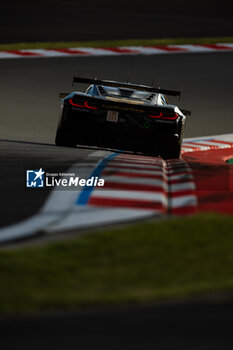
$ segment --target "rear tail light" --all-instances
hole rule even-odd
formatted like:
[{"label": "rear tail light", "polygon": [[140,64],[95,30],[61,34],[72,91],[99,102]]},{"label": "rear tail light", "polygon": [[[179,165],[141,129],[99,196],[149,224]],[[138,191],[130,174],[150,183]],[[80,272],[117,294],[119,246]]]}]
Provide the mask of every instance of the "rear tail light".
[{"label": "rear tail light", "polygon": [[173,112],[169,113],[166,112],[166,113],[159,112],[159,113],[151,115],[148,115],[148,117],[156,119],[169,120],[176,120],[179,116],[178,114]]},{"label": "rear tail light", "polygon": [[149,115],[150,118],[159,119],[163,116],[163,113],[161,112],[157,113],[159,114]]},{"label": "rear tail light", "polygon": [[77,103],[79,102],[73,101],[72,97],[70,100],[69,98],[69,103],[73,106],[81,108],[89,109],[94,110],[98,110],[98,108],[94,107],[89,105],[88,101],[84,101]]}]

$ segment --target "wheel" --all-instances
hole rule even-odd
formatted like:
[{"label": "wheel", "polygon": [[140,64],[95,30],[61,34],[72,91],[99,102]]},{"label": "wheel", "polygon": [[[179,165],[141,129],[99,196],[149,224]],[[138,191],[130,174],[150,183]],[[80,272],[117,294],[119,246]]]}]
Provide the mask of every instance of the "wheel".
[{"label": "wheel", "polygon": [[178,138],[169,143],[169,147],[164,149],[162,153],[162,157],[165,159],[176,159],[180,158],[181,148],[181,142]]},{"label": "wheel", "polygon": [[159,142],[159,146],[155,147],[154,146],[155,151],[154,154],[156,154],[164,159],[176,159],[180,158],[181,148],[181,144],[182,142],[179,135],[177,134],[173,135],[171,135],[168,137],[163,139],[163,137]]},{"label": "wheel", "polygon": [[74,137],[74,136],[70,130],[65,129],[60,126],[58,126],[55,139],[55,143],[57,146],[70,147],[75,147],[77,143]]},{"label": "wheel", "polygon": [[72,128],[72,126],[67,117],[67,113],[65,109],[64,108],[58,124],[55,140],[55,144],[58,146],[69,147],[75,147],[78,142],[77,141],[74,132],[74,128]]},{"label": "wheel", "polygon": [[167,151],[163,156],[164,159],[179,159],[180,157],[181,149],[180,145],[174,145],[172,148],[172,150]]}]

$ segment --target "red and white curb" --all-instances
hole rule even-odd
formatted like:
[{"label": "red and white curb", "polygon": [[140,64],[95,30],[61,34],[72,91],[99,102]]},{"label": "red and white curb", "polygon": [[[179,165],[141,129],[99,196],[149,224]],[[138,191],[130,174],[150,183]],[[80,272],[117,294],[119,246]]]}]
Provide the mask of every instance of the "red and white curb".
[{"label": "red and white curb", "polygon": [[[227,135],[223,135],[223,137],[219,136],[209,138],[197,139],[192,139],[184,141],[182,147],[182,154],[192,152],[201,151],[205,151],[221,149],[232,148],[233,146],[233,139],[230,134],[227,139]],[[225,141],[224,139],[225,136]]]},{"label": "red and white curb", "polygon": [[[196,139],[188,140],[184,143],[186,152],[184,152],[182,156],[191,166],[196,186],[196,194],[198,198],[198,212],[213,212],[233,215],[233,166],[226,161],[233,158],[233,134],[229,134],[227,135],[222,135],[209,138]],[[191,145],[192,149],[188,149]]]},{"label": "red and white curb", "polygon": [[167,161],[157,158],[120,154],[108,163],[101,175],[105,180],[105,185],[103,189],[95,189],[89,199],[88,205],[102,207],[116,207],[148,210],[152,213],[165,215],[166,214],[183,213],[188,211],[193,212],[196,206],[196,200],[194,192],[195,187],[193,181],[191,171],[186,162],[180,159]]},{"label": "red and white curb", "polygon": [[[51,233],[68,230],[91,227],[128,221],[133,221],[150,217],[159,217],[169,215],[182,215],[194,213],[196,211],[197,203],[195,192],[195,187],[191,170],[186,162],[181,159],[166,161],[158,158],[120,154],[108,161],[100,176],[105,179],[105,186],[101,189],[96,188],[91,192],[85,205],[80,204],[78,199],[75,205],[63,219],[45,229],[46,233]],[[78,196],[82,196],[81,192]]]},{"label": "red and white curb", "polygon": [[223,44],[219,43],[217,44],[212,44],[200,45],[196,44],[188,45],[170,45],[142,46],[130,46],[110,47],[106,48],[94,47],[83,47],[63,49],[32,49],[10,50],[0,51],[0,59],[27,58],[37,58],[66,57],[72,57],[95,56],[109,56],[132,55],[152,55],[165,54],[188,53],[203,53],[226,52],[233,52],[233,43],[229,43]]}]

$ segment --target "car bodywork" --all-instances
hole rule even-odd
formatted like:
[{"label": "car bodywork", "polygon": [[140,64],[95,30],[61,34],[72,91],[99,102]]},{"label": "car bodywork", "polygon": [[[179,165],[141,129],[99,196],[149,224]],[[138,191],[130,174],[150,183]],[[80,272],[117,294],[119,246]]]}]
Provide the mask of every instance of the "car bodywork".
[{"label": "car bodywork", "polygon": [[62,111],[57,130],[55,142],[57,146],[64,146],[75,147],[77,144],[82,145],[94,146],[138,152],[148,155],[159,156],[166,159],[171,158],[179,158],[180,154],[186,115],[192,114],[188,111],[179,109],[176,105],[168,104],[166,96],[168,95],[180,97],[181,92],[156,88],[152,86],[140,85],[111,81],[74,77],[73,83],[78,83],[89,84],[88,88],[83,92],[75,91],[71,93],[61,93],[62,103]]}]

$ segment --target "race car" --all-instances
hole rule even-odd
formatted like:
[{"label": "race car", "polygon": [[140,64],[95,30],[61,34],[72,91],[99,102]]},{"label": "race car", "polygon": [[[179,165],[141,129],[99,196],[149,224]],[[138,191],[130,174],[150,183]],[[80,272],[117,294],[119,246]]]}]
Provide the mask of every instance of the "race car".
[{"label": "race car", "polygon": [[150,86],[112,81],[74,77],[73,83],[89,84],[85,92],[75,91],[68,93],[61,93],[62,103],[62,110],[56,133],[55,143],[59,146],[74,147],[78,145],[96,146],[101,147],[134,152],[152,156],[158,156],[166,159],[179,158],[180,156],[183,134],[186,118],[186,116],[191,114],[188,110],[179,109],[176,105],[169,104],[166,95],[175,96],[180,98],[181,92],[177,91],[167,90]]}]

